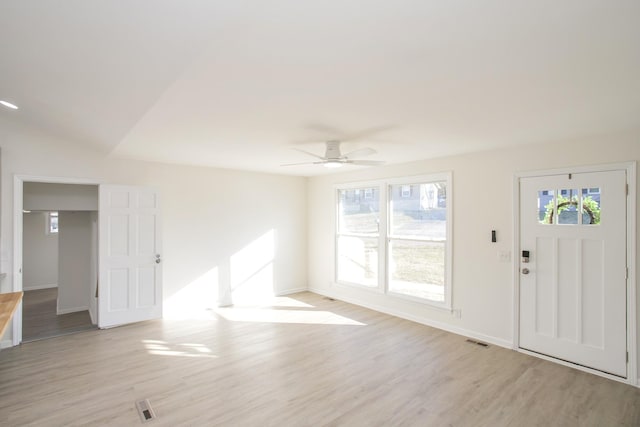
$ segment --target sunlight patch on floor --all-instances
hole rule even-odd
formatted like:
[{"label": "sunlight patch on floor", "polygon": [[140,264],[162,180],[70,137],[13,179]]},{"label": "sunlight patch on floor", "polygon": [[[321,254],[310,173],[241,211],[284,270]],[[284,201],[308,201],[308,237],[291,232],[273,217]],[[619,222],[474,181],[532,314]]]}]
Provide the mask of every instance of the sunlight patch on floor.
[{"label": "sunlight patch on floor", "polygon": [[235,306],[216,309],[216,313],[230,321],[249,322],[274,323],[305,324],[332,325],[345,325],[364,326],[365,324],[329,311],[275,309],[268,307],[239,307]]},{"label": "sunlight patch on floor", "polygon": [[183,357],[215,358],[219,356],[214,355],[209,348],[202,344],[190,343],[174,344],[159,340],[142,340],[143,345],[149,354],[154,355],[166,356]]}]

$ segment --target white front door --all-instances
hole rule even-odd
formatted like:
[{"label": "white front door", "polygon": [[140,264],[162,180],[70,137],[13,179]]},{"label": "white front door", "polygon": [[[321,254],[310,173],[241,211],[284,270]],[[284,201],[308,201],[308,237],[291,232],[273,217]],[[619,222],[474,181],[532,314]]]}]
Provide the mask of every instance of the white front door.
[{"label": "white front door", "polygon": [[162,316],[162,282],[160,224],[160,215],[158,195],[155,191],[147,188],[126,186],[100,185],[99,192],[99,259],[98,326],[102,328],[157,318]]},{"label": "white front door", "polygon": [[[520,254],[519,295],[520,301],[519,344],[521,348],[626,378],[627,374],[626,287],[626,171],[612,171],[520,178]],[[528,250],[528,262],[524,258]]]}]

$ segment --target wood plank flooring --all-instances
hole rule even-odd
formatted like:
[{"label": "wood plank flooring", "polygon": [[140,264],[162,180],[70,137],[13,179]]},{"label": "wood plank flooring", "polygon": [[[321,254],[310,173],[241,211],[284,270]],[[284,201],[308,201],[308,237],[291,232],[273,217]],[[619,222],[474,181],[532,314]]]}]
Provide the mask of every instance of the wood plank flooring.
[{"label": "wood plank flooring", "polygon": [[640,426],[640,389],[498,347],[485,348],[469,343],[463,337],[309,293],[301,293],[261,306],[228,308],[192,314],[191,318],[160,320],[29,343],[0,351],[0,424],[11,426],[133,426],[142,424],[134,406],[137,400],[148,399],[158,418],[148,424],[158,426],[542,426]]},{"label": "wood plank flooring", "polygon": [[27,342],[42,339],[83,331],[96,328],[91,322],[88,310],[58,315],[57,314],[57,287],[37,290],[25,291],[23,299],[23,342]]}]

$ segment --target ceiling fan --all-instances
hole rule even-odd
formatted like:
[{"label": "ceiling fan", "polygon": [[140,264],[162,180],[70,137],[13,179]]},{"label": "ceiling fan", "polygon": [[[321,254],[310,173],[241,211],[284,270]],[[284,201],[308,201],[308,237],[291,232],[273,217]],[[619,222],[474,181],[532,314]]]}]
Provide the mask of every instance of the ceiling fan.
[{"label": "ceiling fan", "polygon": [[321,156],[315,154],[304,150],[297,149],[296,150],[316,158],[319,160],[315,161],[280,165],[283,166],[288,166],[314,164],[319,164],[329,168],[337,168],[347,164],[369,166],[375,166],[384,164],[384,161],[364,160],[357,159],[360,157],[365,157],[376,153],[376,151],[370,148],[363,148],[352,151],[345,154],[341,154],[340,145],[342,141],[336,140],[325,141],[326,146],[325,155]]}]

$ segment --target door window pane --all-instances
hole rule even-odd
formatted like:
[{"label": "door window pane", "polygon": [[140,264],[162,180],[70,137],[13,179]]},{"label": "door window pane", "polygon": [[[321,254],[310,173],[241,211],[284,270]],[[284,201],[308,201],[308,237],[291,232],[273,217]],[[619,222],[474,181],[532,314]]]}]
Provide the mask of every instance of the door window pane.
[{"label": "door window pane", "polygon": [[389,291],[402,294],[434,301],[444,301],[445,271],[445,242],[430,242],[395,239],[389,242]]},{"label": "door window pane", "polygon": [[553,219],[555,198],[554,200],[555,190],[539,190],[538,193],[537,210],[538,222],[541,224],[551,224]]},{"label": "door window pane", "polygon": [[338,280],[362,285],[370,287],[378,287],[378,238],[373,238],[346,236],[338,236]]},{"label": "door window pane", "polygon": [[600,197],[600,188],[584,188],[582,191],[582,224],[587,225],[599,225],[600,223],[601,204]]},{"label": "door window pane", "polygon": [[558,224],[578,224],[578,207],[580,199],[580,194],[577,189],[562,189],[557,199],[557,208]]}]

